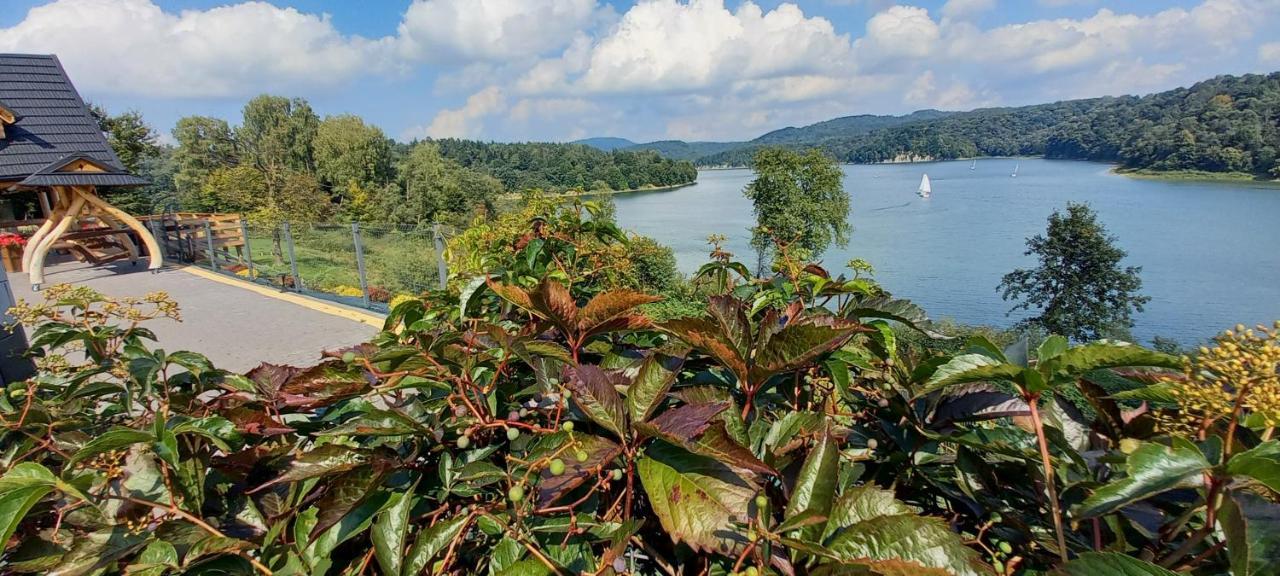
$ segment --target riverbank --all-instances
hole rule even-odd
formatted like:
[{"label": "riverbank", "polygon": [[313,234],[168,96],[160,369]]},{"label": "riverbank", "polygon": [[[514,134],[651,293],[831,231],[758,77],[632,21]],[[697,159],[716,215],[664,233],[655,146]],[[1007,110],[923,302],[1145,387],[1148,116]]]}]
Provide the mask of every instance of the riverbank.
[{"label": "riverbank", "polygon": [[[546,195],[555,198],[568,198],[594,196],[605,196],[638,192],[658,192],[671,191],[683,188],[697,184],[696,180],[689,182],[667,186],[653,186],[620,190],[595,190],[585,191],[583,190],[562,192]],[[509,193],[501,196],[501,200],[517,200],[521,198],[521,194],[517,193]]]},{"label": "riverbank", "polygon": [[1280,180],[1268,178],[1253,174],[1240,172],[1213,172],[1193,170],[1162,171],[1147,169],[1132,169],[1116,166],[1111,169],[1112,173],[1133,178],[1168,181],[1215,182],[1252,182],[1276,184],[1280,184]]}]

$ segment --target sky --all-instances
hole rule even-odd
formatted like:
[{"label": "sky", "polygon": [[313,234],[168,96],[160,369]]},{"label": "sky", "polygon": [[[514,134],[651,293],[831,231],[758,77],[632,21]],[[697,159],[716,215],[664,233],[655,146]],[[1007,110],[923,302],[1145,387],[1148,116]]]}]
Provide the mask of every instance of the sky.
[{"label": "sky", "polygon": [[901,114],[920,109],[964,110],[1108,95],[1143,94],[1186,85],[1220,74],[1280,71],[1280,0],[960,0],[904,2],[877,0],[365,0],[281,0],[231,3],[208,0],[0,0],[0,53],[57,53],[84,98],[115,112],[136,110],[170,142],[173,123],[184,115],[212,115],[237,123],[243,103],[262,92],[307,99],[320,115],[357,114],[395,138],[456,137],[503,141],[563,141],[592,136],[616,136],[635,140],[747,140],[770,130],[854,114]]}]

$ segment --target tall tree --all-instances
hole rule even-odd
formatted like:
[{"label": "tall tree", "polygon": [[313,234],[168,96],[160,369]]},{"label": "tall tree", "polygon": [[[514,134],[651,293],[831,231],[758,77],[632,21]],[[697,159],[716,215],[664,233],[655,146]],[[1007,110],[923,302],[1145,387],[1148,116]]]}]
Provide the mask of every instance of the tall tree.
[{"label": "tall tree", "polygon": [[204,116],[189,116],[178,119],[172,134],[179,144],[172,155],[175,168],[173,182],[178,202],[185,209],[200,211],[214,211],[219,209],[217,198],[204,196],[205,181],[211,172],[235,166],[237,159],[237,149],[232,130],[225,120]]},{"label": "tall tree", "polygon": [[1034,269],[1018,269],[1004,276],[1000,286],[1004,300],[1018,301],[1012,310],[1034,310],[1037,314],[1023,322],[1078,341],[1084,341],[1126,331],[1133,326],[1132,313],[1141,311],[1149,298],[1138,294],[1141,288],[1140,267],[1122,267],[1121,262],[1127,254],[1116,245],[1116,240],[1097,219],[1095,212],[1085,203],[1068,203],[1065,214],[1056,210],[1049,218],[1046,234],[1028,238],[1026,255],[1034,255],[1040,264]]},{"label": "tall tree", "polygon": [[319,119],[306,101],[299,98],[291,99],[279,96],[261,95],[249,101],[243,109],[242,123],[236,130],[237,141],[240,147],[242,161],[248,162],[270,177],[281,174],[286,170],[314,175],[314,142],[319,124]]},{"label": "tall tree", "polygon": [[762,263],[775,240],[802,248],[815,258],[826,250],[832,242],[844,246],[851,230],[848,220],[850,198],[842,183],[843,173],[835,161],[816,148],[802,153],[773,147],[760,149],[754,156],[753,165],[756,177],[743,192],[753,202],[757,225],[753,230],[752,244],[761,255]]},{"label": "tall tree", "polygon": [[415,145],[398,166],[399,179],[397,192],[383,195],[383,214],[392,223],[404,226],[414,226],[471,215],[478,211],[493,212],[493,203],[503,190],[501,182],[494,178],[466,168],[447,158],[442,157],[436,143],[422,142]]},{"label": "tall tree", "polygon": [[138,173],[147,159],[160,153],[157,134],[143,119],[140,113],[132,110],[116,115],[109,114],[102,106],[90,105],[91,112],[97,121],[101,130],[105,133],[112,148],[121,161],[124,168],[133,173]]},{"label": "tall tree", "polygon": [[[92,104],[88,107],[107,138],[109,144],[125,169],[150,181],[153,177],[148,172],[157,165],[155,160],[161,153],[157,135],[145,121],[140,113],[132,110],[113,116],[103,107]],[[156,202],[156,186],[141,187],[105,188],[100,191],[113,205],[133,214],[146,214],[152,212]]]},{"label": "tall tree", "polygon": [[316,221],[324,217],[329,206],[328,199],[313,176],[305,173],[288,170],[271,177],[248,164],[241,164],[234,167],[220,169],[210,174],[205,183],[204,195],[216,199],[226,209],[243,213],[250,222],[273,230],[273,255],[277,263],[281,262],[282,254],[280,232],[282,223],[286,221],[296,224]]},{"label": "tall tree", "polygon": [[378,127],[366,124],[358,115],[328,116],[319,124],[314,142],[314,154],[317,176],[330,195],[341,202],[342,215],[347,218],[364,221],[374,216],[372,209],[376,202],[376,196],[393,178],[391,142]]}]

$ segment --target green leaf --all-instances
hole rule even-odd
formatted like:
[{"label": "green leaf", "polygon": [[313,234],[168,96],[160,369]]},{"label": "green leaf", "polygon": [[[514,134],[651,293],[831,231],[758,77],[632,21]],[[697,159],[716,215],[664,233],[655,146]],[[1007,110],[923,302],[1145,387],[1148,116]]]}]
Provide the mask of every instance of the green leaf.
[{"label": "green leaf", "polygon": [[1047,338],[1041,343],[1037,349],[1036,356],[1037,362],[1044,362],[1059,356],[1069,348],[1069,341],[1065,337],[1058,335],[1052,335]]},{"label": "green leaf", "polygon": [[1106,514],[1138,501],[1172,489],[1203,485],[1203,471],[1211,466],[1197,447],[1185,440],[1174,437],[1172,447],[1154,443],[1145,443],[1128,456],[1126,464],[1126,477],[1112,482],[1098,489],[1080,505],[1076,515],[1080,518],[1089,518]]},{"label": "green leaf", "polygon": [[433,525],[425,528],[419,532],[415,542],[407,557],[401,572],[401,576],[416,576],[421,574],[435,556],[446,549],[452,540],[459,535],[469,523],[470,516],[460,515],[449,519],[440,521]]},{"label": "green leaf", "polygon": [[724,463],[692,453],[664,442],[657,442],[648,448],[637,464],[638,475],[662,526],[675,542],[688,544],[692,549],[706,551],[725,551],[746,540],[737,534],[733,524],[747,521],[749,503],[761,489],[752,481],[744,478]]},{"label": "green leaf", "polygon": [[973,382],[993,380],[1014,380],[1024,369],[1011,364],[1007,364],[984,354],[960,354],[937,368],[921,390],[916,394],[917,398],[953,385]]},{"label": "green leaf", "polygon": [[[816,446],[809,453],[798,475],[785,511],[785,517],[799,516],[802,512],[808,512],[823,516],[830,515],[839,474],[839,448],[831,436],[829,426],[824,431]],[[821,528],[812,526],[803,531],[802,536],[811,540],[821,533]]]},{"label": "green leaf", "polygon": [[0,547],[7,543],[19,524],[30,509],[54,489],[56,479],[50,471],[38,464],[26,462],[16,465],[0,478]]},{"label": "green leaf", "polygon": [[355,468],[368,461],[368,454],[342,445],[329,444],[321,446],[294,459],[287,470],[278,477],[255,489],[250,492],[255,492],[275,484],[293,482],[344,472]]},{"label": "green leaf", "polygon": [[1269,502],[1252,493],[1232,491],[1223,501],[1219,514],[1220,525],[1226,536],[1228,557],[1230,562],[1232,576],[1271,576],[1280,575],[1280,523],[1280,505]]},{"label": "green leaf", "polygon": [[410,514],[416,501],[414,492],[416,483],[405,492],[394,494],[388,506],[376,518],[371,534],[376,559],[384,574],[391,576],[401,575],[407,543]]},{"label": "green leaf", "polygon": [[909,514],[913,511],[906,505],[895,498],[893,492],[880,489],[872,485],[865,485],[851,489],[841,496],[831,508],[821,540],[825,542],[834,534],[845,528],[879,516]]},{"label": "green leaf", "polygon": [[97,573],[106,566],[110,566],[146,543],[146,536],[133,534],[121,527],[106,528],[77,538],[72,547],[55,568],[46,573],[46,576],[85,576]]},{"label": "green leaf", "polygon": [[1152,351],[1132,344],[1108,341],[1101,341],[1071,348],[1037,364],[1037,369],[1046,376],[1046,380],[1055,385],[1066,382],[1071,382],[1084,373],[1099,369],[1125,367],[1155,367],[1177,369],[1182,368],[1182,360],[1176,356]]},{"label": "green leaf", "polygon": [[179,567],[178,553],[173,545],[166,541],[157,540],[151,542],[125,570],[126,576],[162,576],[166,570]]},{"label": "green leaf", "polygon": [[[304,559],[313,569],[329,561],[330,557],[337,546],[368,529],[374,515],[388,502],[389,494],[382,491],[366,498],[360,505],[345,515],[337,523],[314,539],[304,550],[302,555]],[[306,532],[302,532],[302,537],[306,539]],[[296,535],[302,530],[295,530]],[[314,573],[321,573],[319,569]]]},{"label": "green leaf", "polygon": [[941,520],[908,514],[878,516],[850,525],[837,533],[827,546],[830,552],[845,561],[880,560],[905,560],[915,562],[929,568],[944,569],[958,576],[985,576],[991,574],[991,569],[983,565],[976,552],[965,545],[964,541]]},{"label": "green leaf", "polygon": [[846,315],[857,319],[878,318],[890,320],[903,324],[923,333],[932,338],[939,339],[950,339],[951,337],[933,330],[932,323],[924,309],[909,300],[892,298],[887,296],[882,296],[860,302],[847,311]]},{"label": "green leaf", "polygon": [[104,433],[90,441],[68,459],[65,466],[69,468],[84,460],[100,454],[124,448],[139,443],[149,443],[157,439],[153,434],[137,430],[125,428],[115,428]]},{"label": "green leaf", "polygon": [[676,378],[684,361],[682,357],[669,356],[655,351],[641,362],[636,374],[627,389],[626,406],[632,420],[637,422],[646,421],[661,404]]},{"label": "green leaf", "polygon": [[1153,564],[1123,554],[1108,552],[1087,552],[1050,573],[1055,576],[1178,576],[1178,574]]},{"label": "green leaf", "polygon": [[221,416],[209,416],[182,422],[171,428],[173,435],[192,434],[206,438],[219,449],[229,453],[237,449],[243,443],[243,438],[231,421]]},{"label": "green leaf", "polygon": [[333,428],[320,432],[319,435],[330,436],[338,435],[353,436],[399,436],[417,433],[430,435],[430,431],[406,415],[395,410],[371,408],[364,413],[352,418]]},{"label": "green leaf", "polygon": [[374,465],[366,465],[341,474],[335,478],[328,480],[323,495],[314,505],[319,509],[316,524],[311,531],[310,538],[314,539],[321,533],[339,522],[349,513],[369,498],[382,483],[389,470],[385,464],[378,463]]},{"label": "green leaf", "polygon": [[1231,457],[1228,463],[1227,471],[1234,476],[1244,476],[1256,481],[1275,491],[1280,491],[1280,440],[1270,440],[1244,452],[1239,453]]},{"label": "green leaf", "polygon": [[615,387],[621,379],[613,374],[607,373],[597,366],[583,365],[566,367],[564,380],[567,386],[573,393],[573,400],[593,422],[612,432],[620,439],[625,439],[628,426],[623,402]]}]

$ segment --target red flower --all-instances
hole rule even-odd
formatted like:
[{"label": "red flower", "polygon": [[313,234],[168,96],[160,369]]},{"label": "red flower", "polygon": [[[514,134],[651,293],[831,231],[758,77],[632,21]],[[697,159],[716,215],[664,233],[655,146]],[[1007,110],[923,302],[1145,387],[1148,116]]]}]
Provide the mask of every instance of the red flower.
[{"label": "red flower", "polygon": [[0,236],[0,246],[7,246],[22,247],[26,245],[28,239],[25,237],[15,233],[2,233]]}]

